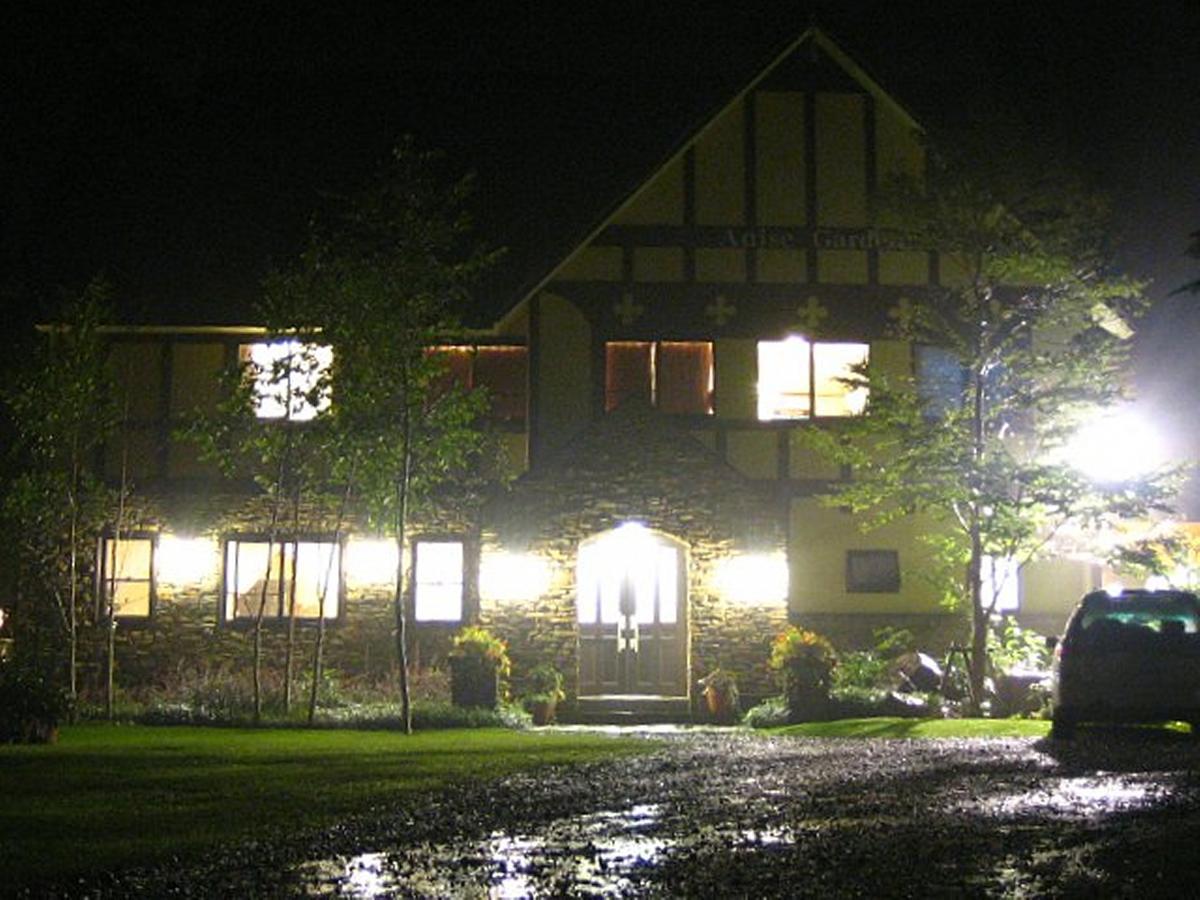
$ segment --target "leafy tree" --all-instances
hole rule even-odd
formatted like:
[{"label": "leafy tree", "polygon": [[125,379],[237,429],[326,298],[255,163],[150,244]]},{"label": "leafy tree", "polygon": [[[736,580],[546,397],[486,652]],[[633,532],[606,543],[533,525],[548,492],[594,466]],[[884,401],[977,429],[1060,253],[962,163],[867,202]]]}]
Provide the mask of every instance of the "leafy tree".
[{"label": "leafy tree", "polygon": [[411,731],[406,628],[408,587],[403,553],[412,515],[423,507],[473,496],[487,439],[478,425],[487,400],[481,391],[462,391],[447,384],[445,364],[432,349],[459,331],[458,312],[468,300],[469,288],[494,256],[469,243],[470,220],[464,208],[473,188],[469,177],[445,186],[437,176],[438,155],[417,150],[410,139],[399,146],[376,184],[355,196],[335,198],[333,214],[314,220],[309,244],[298,265],[274,278],[271,293],[302,333],[311,333],[332,350],[329,464],[331,479],[351,490],[375,527],[392,537],[397,553],[393,598],[400,691],[406,730]]},{"label": "leafy tree", "polygon": [[78,698],[78,657],[81,623],[86,614],[91,581],[85,567],[111,507],[111,495],[94,468],[101,446],[118,422],[100,328],[108,315],[109,290],[97,279],[64,304],[59,320],[30,352],[27,364],[16,373],[6,399],[16,436],[20,473],[12,482],[5,501],[5,516],[18,545],[17,606],[13,629],[17,632],[16,651],[30,667],[64,674],[72,706]]},{"label": "leafy tree", "polygon": [[[214,462],[227,478],[253,481],[265,502],[267,521],[267,553],[252,622],[253,721],[260,722],[262,713],[263,632],[272,579],[288,585],[288,626],[284,686],[284,708],[290,709],[295,637],[295,578],[280,570],[283,532],[298,533],[302,506],[319,494],[323,483],[325,430],[321,421],[308,421],[308,411],[322,408],[326,387],[319,373],[322,367],[315,344],[297,341],[293,333],[270,318],[268,305],[268,333],[263,343],[280,348],[265,360],[243,359],[226,375],[223,398],[212,411],[196,411],[181,436],[196,443],[202,458]],[[271,408],[276,420],[259,418],[259,407],[265,403]]]},{"label": "leafy tree", "polygon": [[869,391],[868,414],[846,421],[843,427],[809,432],[818,450],[852,469],[852,479],[831,489],[826,502],[863,514],[867,528],[919,513],[940,563],[939,587],[949,603],[970,612],[970,682],[973,702],[980,702],[986,669],[988,629],[1004,580],[987,578],[990,559],[1024,565],[1069,536],[1079,539],[1112,521],[1167,509],[1174,484],[1163,472],[1099,484],[1073,465],[1071,443],[1082,425],[1126,400],[1130,328],[1146,307],[1138,284],[1110,272],[1103,240],[1103,203],[1053,167],[1020,170],[1012,164],[1022,149],[990,135],[958,144],[956,153],[933,156],[922,182],[897,182],[880,211],[884,223],[907,232],[914,244],[939,251],[943,284],[900,304],[894,336],[943,363],[938,373],[918,366],[915,374],[898,374],[867,365],[848,381]]}]

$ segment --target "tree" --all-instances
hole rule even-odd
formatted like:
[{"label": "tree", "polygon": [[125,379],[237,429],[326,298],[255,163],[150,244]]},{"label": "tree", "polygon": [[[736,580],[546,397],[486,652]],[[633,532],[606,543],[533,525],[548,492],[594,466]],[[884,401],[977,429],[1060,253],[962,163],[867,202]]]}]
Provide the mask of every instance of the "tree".
[{"label": "tree", "polygon": [[96,279],[64,304],[59,321],[48,330],[47,339],[31,350],[28,363],[15,376],[6,398],[16,435],[20,472],[11,485],[5,503],[5,516],[18,543],[18,604],[14,627],[17,632],[16,651],[25,663],[44,672],[63,673],[73,708],[78,696],[79,638],[91,581],[84,570],[111,508],[111,494],[94,468],[98,453],[117,423],[117,411],[106,363],[107,350],[100,330],[108,314],[108,287]]},{"label": "tree", "polygon": [[809,437],[818,450],[852,469],[852,479],[831,489],[825,501],[863,514],[866,528],[918,513],[931,525],[926,534],[942,565],[940,588],[950,604],[970,611],[970,681],[972,701],[979,706],[985,676],[988,626],[1002,589],[1002,578],[988,578],[997,560],[1022,565],[1044,554],[1069,532],[1078,538],[1115,520],[1168,509],[1174,482],[1162,471],[1098,484],[1074,464],[1072,443],[1082,426],[1126,401],[1131,326],[1146,308],[1139,284],[1110,273],[1103,241],[1103,203],[1053,167],[1018,170],[1012,165],[1022,149],[990,135],[958,144],[956,153],[933,156],[923,180],[895,184],[880,211],[884,222],[905,232],[914,245],[939,251],[944,285],[899,305],[894,335],[922,353],[915,374],[892,373],[866,364],[848,381],[869,391],[868,411],[837,429],[813,430]]},{"label": "tree", "polygon": [[392,596],[400,690],[406,731],[412,731],[408,676],[405,544],[413,511],[448,498],[446,493],[471,494],[487,442],[478,422],[487,401],[482,393],[447,386],[445,364],[432,350],[459,331],[458,312],[469,299],[469,288],[494,256],[469,243],[470,220],[464,208],[473,188],[469,177],[444,187],[437,174],[438,155],[417,150],[410,139],[399,146],[376,184],[355,196],[334,199],[333,213],[314,220],[308,247],[296,266],[274,277],[271,291],[277,305],[286,309],[297,330],[331,349],[330,476],[364,505],[371,523],[393,539],[398,557]]},{"label": "tree", "polygon": [[[263,709],[262,668],[263,627],[272,583],[288,586],[288,627],[284,685],[284,709],[290,710],[295,636],[295,572],[289,578],[282,532],[298,533],[302,506],[322,487],[324,432],[321,421],[309,421],[309,411],[324,409],[326,390],[317,346],[297,340],[291,330],[274,318],[269,302],[260,307],[267,320],[266,352],[259,359],[251,355],[226,374],[222,401],[211,411],[196,411],[181,435],[197,444],[201,457],[215,463],[227,479],[251,479],[265,501],[268,522],[265,560],[252,620],[252,682],[254,723],[260,723]],[[264,405],[274,414],[265,420],[258,413]]]}]

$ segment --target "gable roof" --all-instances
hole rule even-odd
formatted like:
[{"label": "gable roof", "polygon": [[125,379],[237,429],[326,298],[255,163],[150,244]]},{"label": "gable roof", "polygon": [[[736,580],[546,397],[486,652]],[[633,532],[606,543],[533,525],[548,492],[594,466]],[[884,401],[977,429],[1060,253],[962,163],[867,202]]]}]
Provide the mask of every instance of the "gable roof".
[{"label": "gable roof", "polygon": [[819,28],[811,26],[777,55],[739,90],[701,120],[701,124],[693,129],[640,181],[619,200],[607,209],[572,247],[569,252],[539,276],[535,276],[519,293],[514,302],[498,319],[502,323],[522,305],[545,288],[602,232],[637,201],[664,171],[677,162],[715,126],[722,116],[805,48],[814,53],[819,51],[876,101],[892,111],[905,125],[918,132],[924,131],[908,110],[886,92],[870,75]]}]

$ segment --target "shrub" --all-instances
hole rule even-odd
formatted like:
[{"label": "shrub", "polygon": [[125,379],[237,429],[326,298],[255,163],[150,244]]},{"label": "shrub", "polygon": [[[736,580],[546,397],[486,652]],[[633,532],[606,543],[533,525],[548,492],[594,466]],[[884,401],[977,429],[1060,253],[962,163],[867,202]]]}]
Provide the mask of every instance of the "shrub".
[{"label": "shrub", "polygon": [[563,677],[560,671],[553,665],[549,663],[539,663],[531,669],[524,679],[525,690],[523,696],[525,704],[550,702],[557,703],[565,698],[565,693],[563,689]]},{"label": "shrub", "polygon": [[56,740],[58,726],[70,710],[69,695],[46,674],[12,662],[2,662],[0,666],[0,743],[48,743]]},{"label": "shrub", "polygon": [[769,662],[770,668],[777,672],[790,709],[792,720],[799,721],[824,718],[827,712],[832,673],[836,664],[836,656],[832,646],[825,637],[790,625],[773,640]]},{"label": "shrub", "polygon": [[789,721],[790,715],[787,699],[781,695],[765,699],[746,713],[743,720],[744,725],[755,728],[765,728],[786,725]]},{"label": "shrub", "polygon": [[460,706],[494,707],[498,702],[506,697],[505,680],[511,670],[506,643],[482,627],[473,625],[464,627],[455,637],[449,657],[451,670],[451,689],[453,702]]}]

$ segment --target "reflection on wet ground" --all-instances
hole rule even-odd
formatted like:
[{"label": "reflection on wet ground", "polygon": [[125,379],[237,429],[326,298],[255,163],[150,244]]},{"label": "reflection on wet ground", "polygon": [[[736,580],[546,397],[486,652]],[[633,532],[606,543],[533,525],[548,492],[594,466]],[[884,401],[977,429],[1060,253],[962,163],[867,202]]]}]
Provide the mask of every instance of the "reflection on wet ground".
[{"label": "reflection on wet ground", "polygon": [[137,883],[157,895],[198,896],[194,884],[230,895],[333,897],[525,897],[663,895],[719,896],[864,895],[1011,896],[1162,895],[1191,880],[1190,866],[1200,835],[1200,744],[1168,737],[1098,734],[1069,744],[1025,740],[834,740],[774,739],[728,731],[676,734],[653,754],[580,768],[525,773],[411,801],[296,845],[280,858],[305,861],[274,867],[216,860],[206,871],[176,872]]}]

